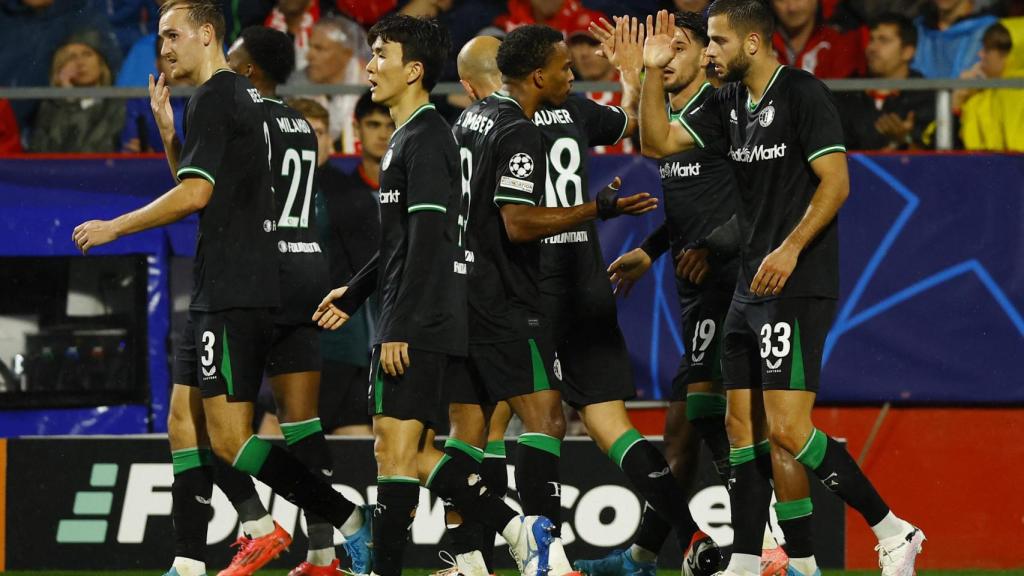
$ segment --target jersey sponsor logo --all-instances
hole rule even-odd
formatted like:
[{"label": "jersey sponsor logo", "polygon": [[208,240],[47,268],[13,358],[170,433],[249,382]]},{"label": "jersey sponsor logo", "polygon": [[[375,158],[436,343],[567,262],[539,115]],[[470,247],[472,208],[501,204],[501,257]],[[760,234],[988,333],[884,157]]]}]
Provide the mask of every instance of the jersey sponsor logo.
[{"label": "jersey sponsor logo", "polygon": [[499,182],[501,187],[512,189],[528,193],[532,193],[534,186],[533,182],[507,176],[502,176]]},{"label": "jersey sponsor logo", "polygon": [[759,124],[763,127],[767,127],[771,125],[775,115],[775,110],[773,106],[769,105],[763,109],[759,112],[758,117]]},{"label": "jersey sponsor logo", "polygon": [[573,123],[572,117],[566,109],[557,109],[555,110],[537,110],[534,115],[533,120],[536,125],[569,124]]},{"label": "jersey sponsor logo", "polygon": [[663,163],[660,168],[660,175],[662,179],[700,176],[701,163],[684,164],[680,162]]},{"label": "jersey sponsor logo", "polygon": [[321,248],[317,242],[294,242],[278,241],[278,248],[280,253],[321,253]]},{"label": "jersey sponsor logo", "polygon": [[738,124],[738,117],[737,113],[735,109],[731,109],[730,112],[730,122],[734,124]]},{"label": "jersey sponsor logo", "polygon": [[751,148],[745,146],[742,148],[731,148],[729,152],[730,158],[736,162],[750,163],[765,160],[771,160],[780,159],[785,156],[787,145],[784,143],[771,146],[759,145],[755,147]]},{"label": "jersey sponsor logo", "polygon": [[393,156],[393,148],[389,148],[382,159],[381,168],[382,171],[387,170],[389,166]]},{"label": "jersey sponsor logo", "polygon": [[400,202],[400,196],[401,194],[399,190],[393,190],[383,191],[383,189],[380,193],[380,204],[389,204],[396,203]]},{"label": "jersey sponsor logo", "polygon": [[494,121],[482,115],[469,111],[465,111],[460,119],[459,124],[463,128],[486,135],[494,127]]},{"label": "jersey sponsor logo", "polygon": [[246,90],[249,95],[254,103],[262,103],[263,99],[259,91],[255,88],[248,88]]},{"label": "jersey sponsor logo", "polygon": [[517,153],[509,160],[509,168],[514,177],[521,178],[526,178],[531,175],[534,169],[534,162],[532,158],[529,154],[520,152],[522,153]]},{"label": "jersey sponsor logo", "polygon": [[276,119],[279,131],[286,133],[301,133],[308,134],[312,132],[311,128],[305,120],[286,117],[281,117]]},{"label": "jersey sponsor logo", "polygon": [[568,231],[552,236],[543,239],[542,242],[548,244],[559,244],[584,243],[589,241],[589,235],[587,231]]}]

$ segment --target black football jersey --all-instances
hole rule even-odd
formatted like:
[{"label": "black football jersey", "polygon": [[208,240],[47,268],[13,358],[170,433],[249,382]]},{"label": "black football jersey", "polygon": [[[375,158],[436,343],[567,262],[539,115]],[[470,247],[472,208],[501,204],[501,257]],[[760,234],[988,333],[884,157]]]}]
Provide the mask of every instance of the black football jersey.
[{"label": "black football jersey", "polygon": [[465,355],[467,350],[466,268],[460,243],[462,194],[458,150],[448,125],[432,104],[425,104],[414,112],[393,134],[381,163],[380,182],[380,207],[381,239],[378,260],[379,317],[376,344],[384,342],[407,342],[412,348],[455,355]]},{"label": "black football jersey", "polygon": [[213,193],[207,205],[200,211],[196,251],[193,267],[193,289],[190,310],[213,311],[235,308],[276,307],[279,303],[279,281],[274,232],[274,200],[269,162],[268,127],[263,102],[258,90],[245,78],[225,69],[213,74],[189,100],[183,125],[184,137],[176,178],[204,178],[213,185]]},{"label": "black football jersey", "polygon": [[[623,137],[629,119],[621,107],[602,105],[575,95],[569,97],[559,108],[547,107],[537,110],[533,119],[543,135],[547,171],[543,205],[549,207],[572,207],[590,201],[586,167],[587,153],[590,147],[615,144]],[[600,313],[614,312],[614,303],[598,238],[595,223],[591,221],[542,240],[541,253],[541,291],[558,297],[573,292],[579,309]]]},{"label": "black football jersey", "polygon": [[316,221],[317,138],[311,127],[300,113],[278,100],[263,97],[268,118],[271,163],[276,209],[275,227],[277,232],[276,246],[280,262],[281,302],[275,316],[276,322],[288,324],[310,323],[313,312],[329,289],[326,258],[320,244]]},{"label": "black football jersey", "polygon": [[[822,82],[807,72],[781,65],[771,79],[760,102],[752,101],[744,84],[738,82],[725,85],[698,107],[681,116],[680,120],[699,146],[727,155],[735,171],[739,185],[738,220],[743,243],[736,297],[744,301],[763,300],[750,293],[749,287],[764,257],[780,245],[801,220],[820,182],[809,165],[812,161],[827,154],[845,151],[841,121],[832,95]],[[791,297],[805,296],[838,298],[838,224],[835,218],[803,251],[793,272],[780,296]]]},{"label": "black football jersey", "polygon": [[523,339],[544,323],[538,288],[540,245],[535,242],[515,244],[508,239],[500,211],[504,204],[540,205],[544,194],[545,158],[540,131],[526,118],[522,109],[514,99],[500,91],[471,105],[461,114],[453,129],[461,157],[463,191],[469,207],[466,228],[468,239],[467,263],[470,267],[469,286],[470,338],[473,343],[494,343]]},{"label": "black football jersey", "polygon": [[[703,148],[697,147],[658,159],[658,167],[663,191],[665,215],[668,228],[672,255],[675,255],[687,245],[706,236],[730,218],[735,210],[737,186],[735,177],[726,157],[710,146]],[[681,295],[694,295],[705,290],[734,290],[738,269],[738,258],[734,257],[725,262],[716,262],[707,278],[698,286],[684,278],[677,278]],[[671,112],[670,120],[677,123],[680,117],[697,108],[714,95],[715,89],[706,82],[681,110]]]}]

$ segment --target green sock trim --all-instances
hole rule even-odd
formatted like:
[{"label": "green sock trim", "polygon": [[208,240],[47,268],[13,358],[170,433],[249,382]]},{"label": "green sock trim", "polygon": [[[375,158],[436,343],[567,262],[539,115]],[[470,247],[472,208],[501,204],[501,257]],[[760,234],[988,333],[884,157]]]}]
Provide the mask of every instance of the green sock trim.
[{"label": "green sock trim", "polygon": [[262,439],[253,434],[245,443],[242,448],[238,453],[233,463],[233,467],[254,477],[258,475],[271,450],[272,446],[268,441]]},{"label": "green sock trim", "polygon": [[726,413],[726,399],[723,395],[708,393],[692,393],[686,395],[686,414],[687,420],[692,422],[697,419],[711,417],[723,417]]},{"label": "green sock trim", "polygon": [[487,443],[484,456],[486,458],[506,458],[506,446],[504,440],[494,440]]},{"label": "green sock trim", "polygon": [[731,448],[729,458],[731,466],[737,466],[754,460],[756,458],[754,445],[737,448]]},{"label": "green sock trim", "polygon": [[436,475],[443,466],[446,463],[452,458],[448,455],[444,454],[435,465],[430,474],[424,486],[429,489]]},{"label": "green sock trim", "polygon": [[291,446],[308,437],[323,432],[322,426],[320,418],[314,418],[305,421],[290,423],[282,423],[280,427],[282,431],[287,445]]},{"label": "green sock trim", "polygon": [[622,467],[622,461],[625,455],[634,444],[645,440],[644,436],[639,433],[636,429],[629,429],[621,435],[618,439],[613,442],[608,454],[611,460],[621,469]]},{"label": "green sock trim", "polygon": [[448,448],[450,447],[461,451],[469,456],[479,463],[483,461],[484,457],[484,451],[477,447],[455,438],[448,438],[443,447]]},{"label": "green sock trim", "polygon": [[377,484],[388,483],[394,483],[419,484],[419,480],[416,478],[406,476],[394,475],[377,476]]},{"label": "green sock trim", "polygon": [[199,448],[187,448],[171,452],[172,459],[173,471],[174,475],[196,468],[212,464],[212,454],[209,449]]},{"label": "green sock trim", "polygon": [[207,466],[212,466],[215,462],[215,456],[211,448],[207,447],[198,447],[201,464]]},{"label": "green sock trim", "polygon": [[547,452],[560,458],[560,448],[561,442],[559,439],[540,433],[524,433],[519,438],[517,443],[520,445]]},{"label": "green sock trim", "polygon": [[809,497],[798,500],[786,502],[778,502],[774,505],[778,520],[783,521],[809,516],[813,513],[813,504]]},{"label": "green sock trim", "polygon": [[795,459],[813,470],[817,469],[821,464],[826,452],[828,442],[828,438],[826,434],[815,428],[808,439],[804,446]]},{"label": "green sock trim", "polygon": [[531,358],[533,377],[534,392],[549,390],[551,387],[541,354],[535,340],[531,338],[529,341],[529,345],[531,353]]},{"label": "green sock trim", "polygon": [[770,454],[771,450],[770,440],[764,440],[754,445],[754,450],[755,458],[769,454]]}]

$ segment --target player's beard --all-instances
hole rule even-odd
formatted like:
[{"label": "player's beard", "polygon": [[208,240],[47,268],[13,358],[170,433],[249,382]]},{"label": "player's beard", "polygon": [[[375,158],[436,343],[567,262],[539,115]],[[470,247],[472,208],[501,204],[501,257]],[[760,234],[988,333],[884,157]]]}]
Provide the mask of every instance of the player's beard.
[{"label": "player's beard", "polygon": [[693,83],[697,76],[700,68],[696,68],[689,73],[686,78],[677,75],[677,79],[674,82],[666,83],[665,88],[666,92],[671,93],[677,93]]},{"label": "player's beard", "polygon": [[745,77],[750,67],[750,58],[741,52],[734,57],[732,61],[725,64],[726,72],[721,79],[724,82],[735,82],[742,81]]}]

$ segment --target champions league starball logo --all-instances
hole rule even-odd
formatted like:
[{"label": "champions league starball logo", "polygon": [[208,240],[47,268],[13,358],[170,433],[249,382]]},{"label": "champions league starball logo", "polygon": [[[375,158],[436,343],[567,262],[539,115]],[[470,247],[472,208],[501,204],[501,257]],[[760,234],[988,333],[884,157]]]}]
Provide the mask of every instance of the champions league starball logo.
[{"label": "champions league starball logo", "polygon": [[389,148],[384,156],[382,160],[381,166],[381,170],[387,170],[390,164],[393,154],[393,149]]},{"label": "champions league starball logo", "polygon": [[518,178],[526,178],[532,174],[534,168],[534,164],[531,156],[525,153],[517,153],[509,160],[509,168],[512,174]]}]

